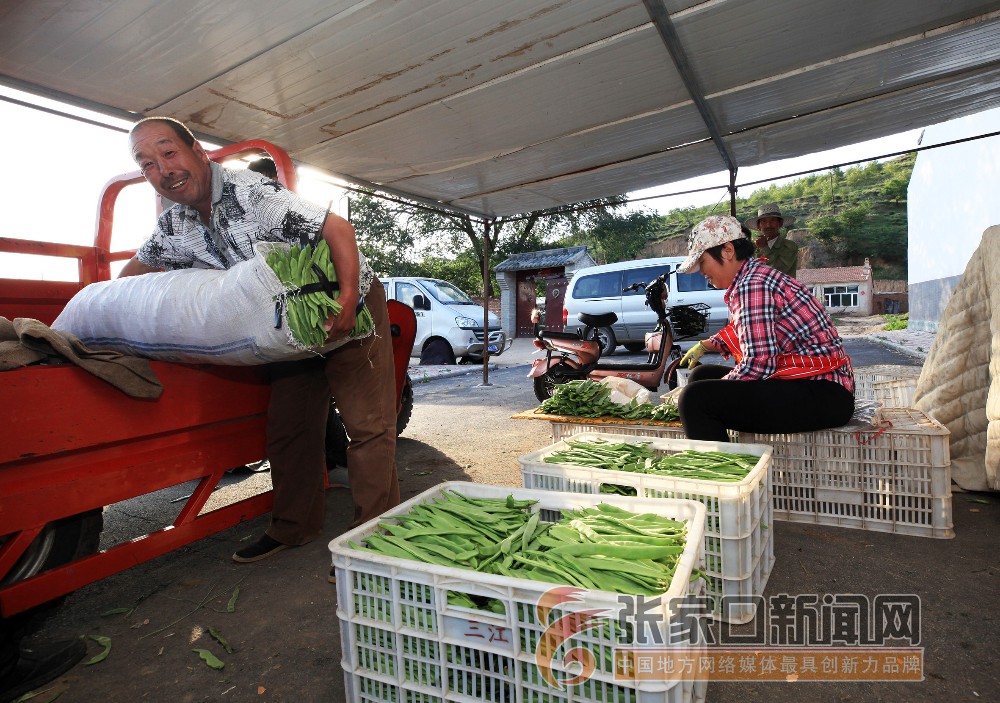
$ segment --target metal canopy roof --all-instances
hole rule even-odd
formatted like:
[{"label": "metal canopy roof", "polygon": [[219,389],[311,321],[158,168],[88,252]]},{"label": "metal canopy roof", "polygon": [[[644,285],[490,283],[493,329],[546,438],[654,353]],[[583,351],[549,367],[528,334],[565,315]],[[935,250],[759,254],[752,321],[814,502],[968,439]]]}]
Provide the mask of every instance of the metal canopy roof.
[{"label": "metal canopy roof", "polygon": [[115,111],[175,116],[202,134],[227,142],[259,137],[284,146],[295,159],[346,177],[485,215],[509,215],[622,193],[728,169],[814,152],[936,123],[1000,105],[1000,3],[969,0],[472,0],[202,0],[17,0],[0,5],[0,82]]}]

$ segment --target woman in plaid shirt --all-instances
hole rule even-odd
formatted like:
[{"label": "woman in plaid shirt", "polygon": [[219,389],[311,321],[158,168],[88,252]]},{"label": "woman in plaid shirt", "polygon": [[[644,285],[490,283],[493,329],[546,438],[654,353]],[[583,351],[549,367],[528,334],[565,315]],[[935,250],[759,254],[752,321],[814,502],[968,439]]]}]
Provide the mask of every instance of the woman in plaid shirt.
[{"label": "woman in plaid shirt", "polygon": [[[852,366],[834,325],[820,303],[803,284],[753,258],[754,247],[735,218],[727,215],[710,216],[694,227],[688,241],[689,255],[678,270],[684,272],[700,271],[714,288],[726,288],[725,300],[730,312],[731,323],[716,335],[695,345],[681,360],[681,365],[693,368],[687,385],[679,399],[680,415],[688,438],[723,442],[728,441],[728,430],[764,433],[790,433],[812,431],[847,424],[854,411],[854,380]],[[735,367],[695,364],[707,350],[736,359]]]}]

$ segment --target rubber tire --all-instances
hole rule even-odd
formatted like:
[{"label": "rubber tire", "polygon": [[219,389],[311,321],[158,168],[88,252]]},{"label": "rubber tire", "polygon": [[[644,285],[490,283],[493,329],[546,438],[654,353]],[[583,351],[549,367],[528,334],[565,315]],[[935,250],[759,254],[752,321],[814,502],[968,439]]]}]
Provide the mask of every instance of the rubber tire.
[{"label": "rubber tire", "polygon": [[631,353],[636,353],[640,352],[645,351],[646,346],[644,342],[632,342],[624,344],[625,349]]},{"label": "rubber tire", "polygon": [[346,452],[349,440],[343,423],[335,404],[332,400],[328,416],[325,442],[327,470],[331,470],[336,466],[347,467],[347,461]]},{"label": "rubber tire", "polygon": [[[50,522],[29,546],[25,553],[4,579],[1,585],[12,583],[97,552],[100,545],[100,538],[103,527],[103,509],[96,509]],[[37,629],[65,598],[60,597],[36,607],[15,617],[19,627],[25,627],[29,632]],[[0,628],[4,620],[0,619]]]},{"label": "rubber tire", "polygon": [[535,397],[540,403],[552,397],[553,392],[556,385],[567,382],[572,377],[562,373],[563,369],[575,374],[575,369],[564,363],[560,362],[555,364],[544,374],[533,379],[533,386]]},{"label": "rubber tire", "polygon": [[674,358],[667,366],[664,373],[663,381],[669,390],[673,390],[677,388],[677,370],[679,366],[680,358]]},{"label": "rubber tire", "polygon": [[[617,347],[617,341],[613,330],[609,327],[596,328],[596,337],[600,344],[602,357],[611,355]],[[588,338],[591,336],[588,333]]]},{"label": "rubber tire", "polygon": [[396,429],[397,437],[402,434],[407,426],[412,415],[414,400],[413,389],[411,379],[408,374],[404,377],[404,382],[401,394],[400,408],[397,415],[396,424]]},{"label": "rubber tire", "polygon": [[420,365],[456,365],[457,361],[455,355],[454,350],[448,341],[442,338],[433,338],[426,343],[420,354]]}]

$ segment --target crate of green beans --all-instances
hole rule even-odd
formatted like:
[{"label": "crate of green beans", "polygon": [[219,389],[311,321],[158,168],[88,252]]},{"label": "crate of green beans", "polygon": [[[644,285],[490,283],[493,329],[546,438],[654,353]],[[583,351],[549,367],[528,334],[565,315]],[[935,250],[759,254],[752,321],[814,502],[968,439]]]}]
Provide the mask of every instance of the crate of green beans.
[{"label": "crate of green beans", "polygon": [[[428,490],[374,520],[332,540],[329,545],[337,579],[337,605],[348,699],[357,701],[534,700],[569,703],[600,700],[645,703],[693,703],[704,698],[704,685],[687,672],[652,681],[622,676],[619,666],[626,651],[643,645],[678,646],[697,658],[703,643],[689,638],[693,603],[680,604],[674,598],[704,594],[704,582],[695,567],[700,562],[705,507],[694,501],[558,493],[451,481]],[[586,650],[593,666],[587,677],[573,685],[559,685],[578,670],[580,652]],[[642,596],[642,622],[635,619],[637,597]],[[649,622],[652,631],[638,626]]]},{"label": "crate of green beans", "polygon": [[[746,622],[754,617],[754,605],[750,597],[762,594],[773,558],[770,475],[772,446],[757,444],[721,443],[587,432],[576,434],[520,458],[523,485],[527,488],[593,494],[619,494],[658,499],[692,499],[706,506],[704,548],[708,595],[714,598],[713,616],[732,622]],[[723,596],[746,598],[746,602],[723,602]]]}]

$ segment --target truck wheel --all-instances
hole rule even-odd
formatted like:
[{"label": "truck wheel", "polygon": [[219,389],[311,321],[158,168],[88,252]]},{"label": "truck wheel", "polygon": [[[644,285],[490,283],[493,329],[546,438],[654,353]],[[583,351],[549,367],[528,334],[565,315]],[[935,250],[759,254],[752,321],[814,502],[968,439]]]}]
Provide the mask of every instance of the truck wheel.
[{"label": "truck wheel", "polygon": [[347,461],[346,451],[349,439],[345,428],[334,401],[332,401],[328,416],[325,442],[327,469],[329,470],[336,466],[347,467]]},{"label": "truck wheel", "polygon": [[[97,509],[55,521],[46,525],[15,565],[4,575],[0,585],[5,585],[22,580],[77,559],[94,553],[98,550],[103,526],[103,510]],[[61,602],[62,598],[40,605],[23,615],[35,626]]]},{"label": "truck wheel", "polygon": [[533,379],[534,394],[541,403],[552,397],[556,386],[566,382],[578,376],[575,369],[568,365],[560,362],[552,365],[546,373]]},{"label": "truck wheel", "polygon": [[401,402],[396,421],[396,429],[397,437],[402,434],[407,426],[412,414],[414,402],[412,383],[408,373],[405,377],[403,387],[401,393]]},{"label": "truck wheel", "polygon": [[633,342],[624,344],[626,350],[632,353],[636,353],[641,352],[645,350],[646,346],[644,342]]}]

